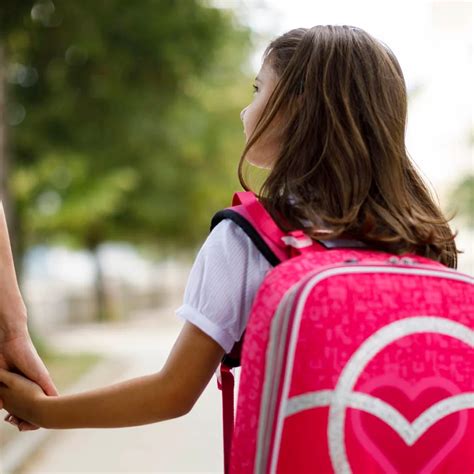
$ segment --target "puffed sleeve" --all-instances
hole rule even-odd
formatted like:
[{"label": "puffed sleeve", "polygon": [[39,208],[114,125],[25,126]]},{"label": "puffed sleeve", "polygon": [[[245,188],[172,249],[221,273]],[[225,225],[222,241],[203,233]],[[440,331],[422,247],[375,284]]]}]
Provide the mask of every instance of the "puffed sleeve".
[{"label": "puffed sleeve", "polygon": [[190,272],[184,294],[183,304],[175,311],[179,317],[195,325],[218,343],[226,352],[230,351],[234,343],[240,339],[246,325],[253,300],[266,273],[272,268],[243,230],[231,220],[225,219],[214,228],[199,251]]}]

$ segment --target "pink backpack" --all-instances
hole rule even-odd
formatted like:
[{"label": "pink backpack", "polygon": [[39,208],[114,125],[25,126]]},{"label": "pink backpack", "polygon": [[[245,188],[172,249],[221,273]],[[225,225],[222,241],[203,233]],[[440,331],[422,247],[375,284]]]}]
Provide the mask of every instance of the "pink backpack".
[{"label": "pink backpack", "polygon": [[244,229],[275,268],[267,274],[255,298],[245,334],[241,360],[242,367],[235,426],[233,416],[233,379],[231,367],[238,365],[238,346],[221,363],[219,386],[223,391],[225,473],[254,473],[350,473],[359,474],[382,473],[474,473],[474,279],[428,259],[413,255],[399,257],[363,248],[355,241],[314,242],[299,231],[284,234],[251,192],[234,194],[233,207],[216,214],[211,226],[228,217]]}]

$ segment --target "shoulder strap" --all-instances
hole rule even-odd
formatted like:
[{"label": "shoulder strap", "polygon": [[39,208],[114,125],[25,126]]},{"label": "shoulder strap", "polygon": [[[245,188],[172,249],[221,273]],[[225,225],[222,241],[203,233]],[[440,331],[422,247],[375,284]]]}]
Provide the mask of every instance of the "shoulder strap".
[{"label": "shoulder strap", "polygon": [[[284,235],[267,212],[251,192],[239,192],[234,194],[232,206],[216,213],[211,222],[211,231],[220,222],[225,219],[229,219],[241,227],[262,254],[273,267],[284,261],[291,257],[286,249],[287,244],[281,239]],[[240,366],[240,358],[245,330],[239,342],[235,343],[230,353],[224,355],[219,370],[218,387],[222,392],[224,465],[224,473],[229,474],[229,469],[234,423],[234,381],[232,368]]]},{"label": "shoulder strap", "polygon": [[234,207],[225,209],[220,211],[215,214],[211,222],[211,230],[220,222],[225,219],[230,219],[242,229],[252,241],[269,263],[273,266],[278,265],[282,260],[287,258],[286,255],[276,252],[280,255],[278,257],[269,242],[258,232],[257,227],[249,219],[245,212],[245,209],[240,206],[236,206]]},{"label": "shoulder strap", "polygon": [[[211,231],[220,222],[225,219],[230,219],[236,224],[245,232],[268,262],[274,267],[283,261],[287,260],[290,256],[287,250],[287,246],[281,238],[285,235],[256,198],[254,194],[250,192],[238,192],[233,195],[232,207],[217,212],[212,219],[211,224]],[[239,367],[241,352],[245,331],[241,339],[235,343],[230,353],[224,355],[222,362],[229,368]]]},{"label": "shoulder strap", "polygon": [[314,242],[300,230],[293,231],[286,233],[280,229],[268,212],[256,197],[254,192],[234,192],[232,207],[222,210],[215,214],[211,222],[211,230],[221,221],[226,218],[231,219],[244,230],[272,266],[276,265],[308,250],[323,250],[327,249],[318,242]]},{"label": "shoulder strap", "polygon": [[232,201],[232,206],[217,213],[213,218],[211,222],[211,230],[223,219],[228,218],[232,220],[244,230],[272,266],[275,266],[289,258],[289,254],[285,243],[281,239],[285,234],[276,224],[260,202],[259,202],[254,193],[248,191],[234,193]]},{"label": "shoulder strap", "polygon": [[[225,219],[230,219],[242,228],[271,265],[275,266],[284,261],[308,251],[324,251],[329,248],[334,248],[345,246],[350,242],[344,241],[343,244],[328,245],[313,241],[300,230],[285,233],[279,228],[270,215],[252,192],[236,192],[233,197],[232,206],[216,213],[211,222],[211,231],[220,222]],[[224,469],[225,474],[229,474],[229,469],[234,423],[234,401],[233,397],[234,383],[232,368],[240,366],[240,357],[245,331],[241,339],[233,347],[230,353],[223,357],[218,378],[218,387],[222,392],[223,413]]]}]

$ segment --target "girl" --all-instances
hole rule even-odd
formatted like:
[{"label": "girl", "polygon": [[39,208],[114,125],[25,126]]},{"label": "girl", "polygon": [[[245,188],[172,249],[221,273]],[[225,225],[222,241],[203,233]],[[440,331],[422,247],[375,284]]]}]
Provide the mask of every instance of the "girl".
[{"label": "girl", "polygon": [[[256,79],[254,100],[240,113],[247,141],[239,165],[239,176],[243,187],[249,191],[242,174],[244,159],[256,166],[269,170],[258,197],[283,230],[302,229],[312,238],[333,238],[343,235],[364,241],[372,247],[399,254],[411,252],[437,260],[455,268],[457,252],[451,230],[408,157],[405,147],[405,129],[407,109],[406,89],[400,66],[390,49],[361,29],[347,26],[317,26],[310,29],[295,29],[274,40],[265,51],[263,64]],[[184,304],[176,312],[186,321],[166,363],[159,372],[100,389],[75,395],[48,397],[38,385],[14,373],[0,370],[0,397],[6,410],[16,417],[45,428],[118,427],[146,424],[177,417],[189,412],[216,370],[223,356],[242,335],[254,296],[270,266],[243,231],[229,220],[224,220],[215,227],[199,252],[191,272],[184,296]]]}]

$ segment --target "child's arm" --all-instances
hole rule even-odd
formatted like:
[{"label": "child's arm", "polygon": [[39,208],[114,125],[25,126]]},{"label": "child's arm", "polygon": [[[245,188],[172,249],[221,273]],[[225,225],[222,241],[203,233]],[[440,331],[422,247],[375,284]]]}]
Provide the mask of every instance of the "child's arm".
[{"label": "child's arm", "polygon": [[12,414],[42,427],[60,429],[64,428],[115,427],[133,426],[156,422],[181,416],[189,412],[215,372],[225,352],[221,346],[191,323],[186,322],[162,370],[155,374],[137,378],[95,390],[67,396],[47,397],[37,385],[18,375],[0,369],[0,398],[4,403],[4,408]]}]

